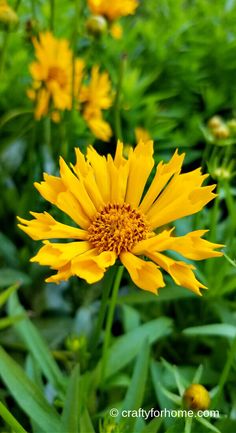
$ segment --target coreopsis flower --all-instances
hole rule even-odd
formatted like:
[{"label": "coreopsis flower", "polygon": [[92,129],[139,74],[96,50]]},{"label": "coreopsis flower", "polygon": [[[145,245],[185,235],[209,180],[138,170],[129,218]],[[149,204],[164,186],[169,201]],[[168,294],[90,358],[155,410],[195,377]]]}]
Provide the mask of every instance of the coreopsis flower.
[{"label": "coreopsis flower", "polygon": [[138,6],[138,1],[136,0],[117,0],[112,2],[109,0],[88,0],[88,5],[92,13],[96,15],[101,15],[105,17],[110,21],[113,21],[123,16],[128,16],[126,15],[134,14],[135,11]]},{"label": "coreopsis flower", "polygon": [[[199,260],[223,255],[214,249],[222,246],[202,239],[207,230],[197,230],[179,237],[173,235],[174,228],[164,229],[166,225],[180,218],[197,213],[216,196],[213,192],[215,185],[201,186],[208,175],[202,175],[200,168],[186,173],[181,173],[184,156],[176,151],[168,163],[160,162],[157,166],[152,182],[144,195],[144,190],[154,165],[152,141],[144,142],[140,141],[134,150],[131,148],[127,159],[123,157],[123,144],[118,142],[115,156],[100,156],[93,147],[89,147],[85,158],[79,148],[75,149],[76,155],[76,163],[70,167],[60,157],[60,177],[44,174],[44,181],[34,184],[43,197],[69,216],[76,226],[63,224],[54,219],[49,213],[32,213],[33,219],[29,221],[21,218],[19,227],[34,240],[43,240],[43,245],[32,261],[50,267],[57,272],[45,281],[57,283],[68,279],[74,275],[84,279],[89,283],[94,283],[102,279],[107,268],[114,265],[118,259],[124,265],[133,281],[139,288],[155,293],[165,285],[161,268],[171,276],[176,284],[184,287],[200,295],[200,289],[205,287],[194,275],[194,266],[182,260],[177,260],[169,256],[165,251],[175,251],[187,259]],[[50,242],[51,238],[57,242]]]},{"label": "coreopsis flower", "polygon": [[96,137],[104,141],[109,141],[112,134],[112,131],[110,126],[103,118],[102,110],[105,110],[111,107],[112,103],[111,89],[111,85],[108,74],[109,73],[105,72],[99,73],[99,66],[93,66],[91,74],[91,79],[88,85],[84,85],[81,87],[79,99],[83,106],[82,110],[82,114],[88,126]]},{"label": "coreopsis flower", "polygon": [[[33,43],[37,60],[30,64],[30,70],[33,80],[32,88],[28,90],[28,97],[36,102],[35,117],[37,120],[46,115],[52,110],[54,118],[59,118],[54,114],[66,110],[71,110],[72,106],[73,98],[78,98],[78,93],[83,74],[84,64],[83,60],[79,59],[75,59],[74,70],[74,81],[73,79],[73,55],[69,46],[69,42],[65,39],[56,39],[51,32],[40,33],[39,39],[33,37]],[[74,82],[74,88],[72,93],[72,83]]]}]

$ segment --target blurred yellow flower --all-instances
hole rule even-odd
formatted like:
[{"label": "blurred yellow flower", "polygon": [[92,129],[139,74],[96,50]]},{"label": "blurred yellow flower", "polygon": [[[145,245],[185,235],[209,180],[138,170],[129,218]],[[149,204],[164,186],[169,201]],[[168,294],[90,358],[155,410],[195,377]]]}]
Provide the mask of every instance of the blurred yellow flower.
[{"label": "blurred yellow flower", "polygon": [[[134,150],[131,148],[127,159],[123,157],[123,144],[118,142],[114,160],[111,155],[101,156],[90,145],[85,158],[79,149],[75,149],[76,155],[76,164],[70,168],[61,157],[60,162],[60,176],[56,177],[45,173],[43,182],[34,184],[43,197],[69,216],[78,227],[62,224],[47,213],[32,213],[34,219],[29,221],[19,217],[19,227],[34,240],[43,240],[44,245],[30,261],[49,266],[58,272],[45,281],[57,283],[76,275],[90,283],[94,283],[102,279],[107,268],[115,264],[118,257],[126,268],[135,284],[142,289],[156,294],[159,288],[165,286],[160,267],[172,277],[176,284],[184,287],[200,295],[200,288],[207,288],[195,278],[193,265],[180,260],[176,260],[163,253],[171,250],[190,260],[199,260],[223,255],[214,249],[222,246],[202,239],[207,230],[197,230],[180,237],[171,236],[174,228],[167,230],[162,227],[175,220],[198,212],[216,196],[213,192],[215,185],[201,186],[208,175],[202,175],[201,168],[182,174],[181,169],[185,154],[179,155],[177,150],[168,163],[160,162],[157,167],[152,182],[144,195],[144,189],[154,165],[152,141],[144,142],[140,141]],[[71,242],[58,242],[59,239],[70,239]],[[54,238],[57,242],[49,242]]]},{"label": "blurred yellow flower", "polygon": [[123,34],[123,30],[121,25],[117,23],[113,23],[110,27],[110,32],[113,38],[118,40],[122,38]]},{"label": "blurred yellow flower", "polygon": [[138,1],[136,0],[116,0],[112,2],[113,1],[107,0],[88,0],[88,5],[92,13],[98,15],[102,15],[111,21],[115,20],[123,16],[128,16],[126,15],[134,14],[135,11],[138,6]]},{"label": "blurred yellow flower", "polygon": [[0,0],[0,22],[8,27],[14,27],[18,24],[19,20],[19,19],[16,13],[8,4],[6,0]]},{"label": "blurred yellow flower", "polygon": [[[39,40],[33,37],[33,43],[37,60],[30,64],[30,70],[33,80],[32,88],[27,92],[29,98],[35,100],[36,104],[35,113],[35,117],[38,121],[42,117],[48,114],[50,110],[57,111],[71,110],[73,97],[78,97],[78,93],[83,74],[84,64],[82,59],[75,59],[74,91],[72,96],[73,68],[73,55],[69,46],[69,42],[65,39],[56,39],[51,32],[47,32],[39,34]],[[59,118],[57,114],[56,118],[58,122]]]},{"label": "blurred yellow flower", "polygon": [[93,66],[91,74],[91,78],[89,84],[81,87],[79,98],[80,101],[83,105],[82,114],[86,122],[93,133],[97,137],[104,141],[109,141],[112,134],[111,126],[103,119],[102,114],[102,110],[105,110],[111,107],[112,103],[111,88],[111,84],[107,72],[99,73],[99,66]]}]

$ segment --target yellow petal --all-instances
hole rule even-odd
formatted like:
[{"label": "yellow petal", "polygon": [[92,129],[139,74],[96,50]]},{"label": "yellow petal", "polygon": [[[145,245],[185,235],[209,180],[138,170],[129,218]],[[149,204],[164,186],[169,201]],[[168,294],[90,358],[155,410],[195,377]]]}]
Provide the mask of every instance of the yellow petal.
[{"label": "yellow petal", "polygon": [[78,257],[72,261],[72,267],[71,267],[73,275],[77,275],[77,276],[86,280],[90,284],[94,283],[102,279],[105,271],[107,267],[111,266],[115,263],[116,259],[116,254],[113,252],[102,252],[101,254],[97,254],[95,250],[91,250],[88,254],[81,255],[83,256]]},{"label": "yellow petal", "polygon": [[150,186],[139,207],[142,212],[147,212],[154,202],[158,196],[174,174],[180,172],[185,155],[185,154],[179,155],[177,149],[169,162],[165,164],[161,161],[158,165],[156,169],[156,173],[152,182]]},{"label": "yellow petal", "polygon": [[201,185],[208,175],[202,176],[200,168],[191,172],[184,174],[176,174],[151,207],[147,213],[147,218],[152,228],[156,228],[185,216],[191,215],[199,211],[210,201],[216,196],[212,191],[215,187],[215,185],[201,187]]},{"label": "yellow petal", "polygon": [[110,182],[108,170],[107,166],[107,162],[105,157],[98,154],[95,149],[91,146],[89,146],[87,150],[87,158],[93,169],[97,185],[102,195],[103,199],[106,203],[110,201]]},{"label": "yellow petal", "polygon": [[87,232],[78,228],[69,226],[61,223],[55,220],[51,215],[46,212],[42,213],[37,213],[31,212],[35,219],[29,221],[19,217],[18,218],[21,224],[18,225],[23,231],[29,235],[32,239],[37,240],[53,239],[60,238],[64,239],[71,238],[83,240],[87,239]]},{"label": "yellow petal", "polygon": [[206,289],[206,287],[197,280],[192,270],[196,268],[193,266],[180,261],[176,261],[162,254],[158,253],[149,253],[146,255],[156,263],[162,267],[165,271],[169,273],[177,285],[182,286],[190,290],[196,294],[201,296],[200,288]]},{"label": "yellow petal", "polygon": [[47,265],[54,269],[59,269],[63,266],[70,262],[77,257],[90,250],[91,248],[90,244],[85,241],[81,241],[66,243],[51,243],[48,241],[44,241],[44,245],[32,259],[31,257],[31,262],[37,262],[42,265]]},{"label": "yellow petal", "polygon": [[120,258],[121,261],[128,271],[132,279],[137,286],[142,289],[157,294],[157,290],[161,287],[165,286],[161,272],[158,268],[154,263],[145,261],[128,252],[123,252],[125,253],[121,253]]},{"label": "yellow petal", "polygon": [[66,281],[72,276],[70,263],[67,264],[59,269],[57,273],[57,274],[51,276],[44,281],[48,283],[53,283],[58,284],[63,281]]},{"label": "yellow petal", "polygon": [[129,174],[126,196],[126,202],[130,204],[134,207],[138,206],[142,196],[144,189],[146,183],[154,164],[153,155],[153,141],[144,142],[140,141],[134,150],[130,157]]},{"label": "yellow petal", "polygon": [[83,184],[71,171],[61,156],[60,161],[60,172],[62,180],[65,185],[68,189],[74,196],[78,202],[89,219],[93,218],[97,211],[95,206],[88,194]]}]

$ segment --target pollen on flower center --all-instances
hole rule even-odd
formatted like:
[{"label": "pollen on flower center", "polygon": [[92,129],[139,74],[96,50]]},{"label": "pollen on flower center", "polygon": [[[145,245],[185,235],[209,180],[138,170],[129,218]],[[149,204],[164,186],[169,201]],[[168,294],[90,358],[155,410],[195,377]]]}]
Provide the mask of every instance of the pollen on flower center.
[{"label": "pollen on flower center", "polygon": [[67,77],[65,72],[60,67],[56,66],[53,66],[49,68],[48,73],[47,81],[57,81],[58,84],[62,87],[63,87],[66,85],[67,81]]},{"label": "pollen on flower center", "polygon": [[108,203],[101,211],[97,213],[88,229],[88,240],[99,252],[108,251],[113,251],[118,255],[122,252],[129,251],[140,241],[146,238],[149,230],[143,215],[138,210],[134,209],[127,203],[122,204],[112,203]]}]

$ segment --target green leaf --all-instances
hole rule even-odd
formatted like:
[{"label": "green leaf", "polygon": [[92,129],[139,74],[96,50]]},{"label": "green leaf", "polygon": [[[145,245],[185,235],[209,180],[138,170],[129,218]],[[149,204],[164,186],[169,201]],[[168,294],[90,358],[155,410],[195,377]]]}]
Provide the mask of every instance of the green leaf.
[{"label": "green leaf", "polygon": [[21,320],[25,318],[25,316],[24,314],[20,314],[13,317],[8,317],[1,319],[0,320],[0,330],[4,329],[19,322]]},{"label": "green leaf", "polygon": [[62,416],[62,428],[61,433],[79,433],[79,384],[80,378],[79,367],[80,366],[76,365],[71,374],[67,389]]},{"label": "green leaf", "polygon": [[0,415],[5,421],[13,430],[16,433],[27,433],[26,431],[21,425],[2,403],[0,401]]},{"label": "green leaf", "polygon": [[0,128],[2,128],[5,124],[19,116],[24,115],[28,115],[33,113],[32,110],[26,109],[15,109],[8,112],[3,116],[0,119]]},{"label": "green leaf", "polygon": [[[145,340],[142,346],[138,356],[136,362],[130,385],[128,389],[123,403],[122,410],[138,410],[142,405],[145,390],[146,380],[147,382],[148,365],[150,348],[147,340]],[[134,417],[128,417],[126,421],[126,427],[130,432],[134,432],[133,428],[136,421]]]},{"label": "green leaf", "polygon": [[56,433],[60,433],[60,419],[54,408],[49,405],[39,388],[27,377],[24,371],[5,351],[1,346],[0,349],[0,375],[3,381],[18,404],[44,431]]},{"label": "green leaf", "polygon": [[158,433],[161,427],[162,423],[162,418],[160,417],[161,418],[155,417],[157,418],[152,419],[145,427],[142,431],[141,433]]},{"label": "green leaf", "polygon": [[31,281],[31,279],[24,273],[20,271],[14,269],[8,268],[2,268],[0,271],[0,287],[6,287],[10,286],[14,284],[29,285]]},{"label": "green leaf", "polygon": [[[15,328],[25,343],[29,350],[37,361],[42,371],[51,383],[59,390],[64,390],[65,384],[65,380],[58,366],[50,352],[45,342],[32,322],[31,322],[27,316],[24,320],[17,324]],[[16,294],[13,294],[9,300],[9,305],[8,307],[10,316],[13,317],[18,314],[26,314],[26,312],[22,306],[20,305]]]},{"label": "green leaf", "polygon": [[218,428],[213,425],[207,420],[204,418],[196,417],[195,419],[201,424],[207,428],[208,429],[216,433],[221,433],[221,432]]},{"label": "green leaf", "polygon": [[235,338],[236,336],[236,327],[232,325],[228,324],[212,324],[208,325],[200,326],[187,328],[182,332],[186,335],[193,336],[221,336],[231,338]]},{"label": "green leaf", "polygon": [[92,422],[90,418],[90,416],[86,407],[85,407],[82,412],[81,414],[80,421],[80,433],[95,433],[95,431]]},{"label": "green leaf", "polygon": [[9,288],[3,291],[0,295],[0,307],[2,307],[8,299],[12,293],[13,293],[20,287],[18,286],[20,285],[16,284],[9,287]]},{"label": "green leaf", "polygon": [[[151,345],[160,339],[170,334],[172,329],[172,323],[171,319],[165,317],[161,317],[138,327],[124,335],[116,339],[114,343],[110,348],[108,352],[107,364],[106,373],[106,379],[117,373],[119,371],[135,358],[140,351],[145,340],[148,340]],[[97,374],[101,367],[101,363],[99,363],[97,367]]]}]

